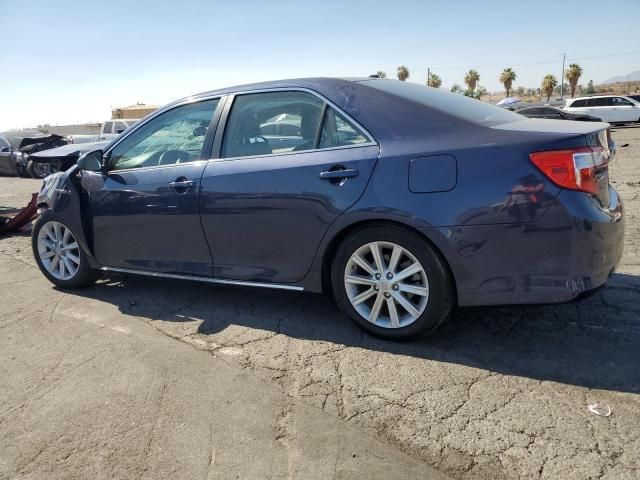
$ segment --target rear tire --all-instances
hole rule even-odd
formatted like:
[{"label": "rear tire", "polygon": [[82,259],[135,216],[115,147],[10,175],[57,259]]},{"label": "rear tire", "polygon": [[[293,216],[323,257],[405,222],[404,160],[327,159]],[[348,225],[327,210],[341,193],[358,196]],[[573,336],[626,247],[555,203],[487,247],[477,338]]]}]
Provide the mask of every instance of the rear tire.
[{"label": "rear tire", "polygon": [[98,273],[90,267],[87,256],[77,242],[77,235],[66,225],[55,218],[51,211],[47,211],[38,217],[34,224],[32,234],[32,248],[35,260],[42,273],[50,282],[59,287],[74,289],[86,287],[94,283],[98,277]]},{"label": "rear tire", "polygon": [[359,326],[372,335],[391,340],[407,340],[417,338],[433,332],[446,320],[454,304],[453,280],[442,258],[426,240],[410,230],[390,225],[364,227],[350,234],[339,246],[332,264],[331,275],[333,294],[340,308]]}]

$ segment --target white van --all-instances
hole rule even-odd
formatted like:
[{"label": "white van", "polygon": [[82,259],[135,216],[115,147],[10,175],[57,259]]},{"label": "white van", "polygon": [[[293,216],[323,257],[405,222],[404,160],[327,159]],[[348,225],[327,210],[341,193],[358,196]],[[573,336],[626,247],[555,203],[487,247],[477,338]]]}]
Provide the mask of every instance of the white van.
[{"label": "white van", "polygon": [[615,123],[640,122],[640,103],[628,97],[617,95],[603,95],[601,96],[581,97],[567,100],[564,110],[570,113],[577,113],[595,116],[602,119],[603,122]]}]

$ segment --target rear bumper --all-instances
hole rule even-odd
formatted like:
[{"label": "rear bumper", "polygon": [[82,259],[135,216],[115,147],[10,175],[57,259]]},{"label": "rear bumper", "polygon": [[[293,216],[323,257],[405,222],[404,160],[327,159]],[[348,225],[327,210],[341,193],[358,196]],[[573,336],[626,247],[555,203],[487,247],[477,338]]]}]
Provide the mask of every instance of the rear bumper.
[{"label": "rear bumper", "polygon": [[560,193],[553,205],[539,221],[527,224],[486,225],[423,230],[443,252],[456,279],[459,306],[558,303],[571,301],[583,293],[601,287],[618,266],[622,256],[624,237],[624,224],[623,205],[616,191],[610,186],[610,208],[603,208],[591,196],[578,192],[565,190]]}]

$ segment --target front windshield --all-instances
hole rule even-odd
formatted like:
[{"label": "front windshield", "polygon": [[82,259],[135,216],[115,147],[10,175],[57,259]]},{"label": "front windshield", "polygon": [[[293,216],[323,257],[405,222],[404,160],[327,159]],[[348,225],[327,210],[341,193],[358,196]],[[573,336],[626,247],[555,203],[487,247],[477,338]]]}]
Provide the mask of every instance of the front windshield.
[{"label": "front windshield", "polygon": [[473,99],[460,94],[452,93],[440,88],[434,88],[407,82],[395,80],[382,80],[378,79],[365,81],[366,85],[446,113],[451,115],[480,125],[489,126],[520,121],[526,118],[516,113],[479,100]]}]

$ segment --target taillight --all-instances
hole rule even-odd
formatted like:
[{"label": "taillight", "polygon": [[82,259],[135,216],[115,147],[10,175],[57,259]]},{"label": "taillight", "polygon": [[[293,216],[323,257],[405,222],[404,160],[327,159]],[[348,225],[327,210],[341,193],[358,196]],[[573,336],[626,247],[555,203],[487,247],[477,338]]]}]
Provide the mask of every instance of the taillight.
[{"label": "taillight", "polygon": [[530,159],[550,180],[560,187],[597,194],[598,190],[596,171],[609,161],[609,152],[601,147],[581,147],[573,149],[539,152],[531,153]]}]

